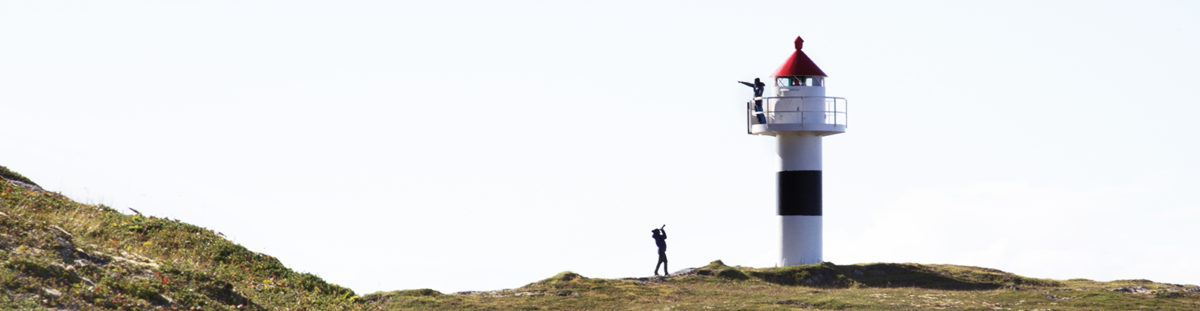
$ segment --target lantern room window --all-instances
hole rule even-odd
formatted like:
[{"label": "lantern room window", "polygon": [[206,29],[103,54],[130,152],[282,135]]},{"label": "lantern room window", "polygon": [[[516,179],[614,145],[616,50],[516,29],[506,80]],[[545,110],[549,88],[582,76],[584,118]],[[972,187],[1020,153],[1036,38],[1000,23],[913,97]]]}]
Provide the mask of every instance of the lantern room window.
[{"label": "lantern room window", "polygon": [[823,86],[823,77],[815,76],[786,76],[782,77],[776,77],[776,86],[781,87],[804,86]]}]

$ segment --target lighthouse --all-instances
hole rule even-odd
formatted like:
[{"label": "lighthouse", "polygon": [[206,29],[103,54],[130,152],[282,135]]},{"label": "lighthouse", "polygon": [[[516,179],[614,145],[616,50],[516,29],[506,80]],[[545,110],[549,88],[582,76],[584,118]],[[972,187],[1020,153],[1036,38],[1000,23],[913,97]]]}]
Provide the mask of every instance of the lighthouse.
[{"label": "lighthouse", "polygon": [[822,137],[845,132],[847,124],[847,101],[843,98],[825,96],[826,75],[802,50],[804,41],[798,36],[795,41],[795,51],[767,82],[759,85],[772,92],[751,98],[747,105],[747,132],[752,135],[774,136],[777,141],[777,152],[780,162],[780,168],[777,174],[777,213],[780,218],[781,252],[779,265],[784,266],[820,263],[822,258]]}]

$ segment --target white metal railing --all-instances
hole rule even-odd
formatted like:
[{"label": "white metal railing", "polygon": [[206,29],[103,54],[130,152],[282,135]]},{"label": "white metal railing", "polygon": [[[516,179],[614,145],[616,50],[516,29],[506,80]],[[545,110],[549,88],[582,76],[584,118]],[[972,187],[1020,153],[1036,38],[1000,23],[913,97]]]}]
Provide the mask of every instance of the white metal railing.
[{"label": "white metal railing", "polygon": [[[846,126],[848,121],[847,109],[848,105],[845,98],[837,97],[809,96],[785,96],[783,97],[755,97],[747,102],[747,132],[751,132],[750,126],[757,124],[771,125],[776,124],[796,124],[800,125],[811,124]],[[823,100],[823,108],[819,110],[803,110],[814,100]],[[778,105],[782,99],[796,104],[783,107]]]}]

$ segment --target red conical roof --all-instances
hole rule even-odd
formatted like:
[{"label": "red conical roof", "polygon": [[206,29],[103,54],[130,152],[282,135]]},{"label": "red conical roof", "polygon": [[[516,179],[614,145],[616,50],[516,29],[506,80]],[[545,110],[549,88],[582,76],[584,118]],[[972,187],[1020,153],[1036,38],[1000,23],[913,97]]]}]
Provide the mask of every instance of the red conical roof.
[{"label": "red conical roof", "polygon": [[773,76],[815,76],[828,77],[802,50],[803,42],[802,37],[797,37],[795,41],[795,46],[796,50],[780,68]]}]

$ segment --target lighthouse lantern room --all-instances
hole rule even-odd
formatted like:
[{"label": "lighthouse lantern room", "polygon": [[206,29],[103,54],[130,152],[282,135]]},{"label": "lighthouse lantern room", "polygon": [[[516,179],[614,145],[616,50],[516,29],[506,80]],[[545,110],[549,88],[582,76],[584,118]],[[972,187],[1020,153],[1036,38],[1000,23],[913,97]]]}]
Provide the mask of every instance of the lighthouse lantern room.
[{"label": "lighthouse lantern room", "polygon": [[773,96],[755,96],[747,104],[747,130],[748,134],[776,136],[777,150],[781,165],[777,177],[777,213],[781,219],[781,251],[780,262],[782,266],[818,263],[822,261],[822,188],[821,137],[843,133],[847,126],[846,98],[825,96],[825,74],[802,50],[804,41],[798,36],[795,41],[795,51],[773,76]]}]

